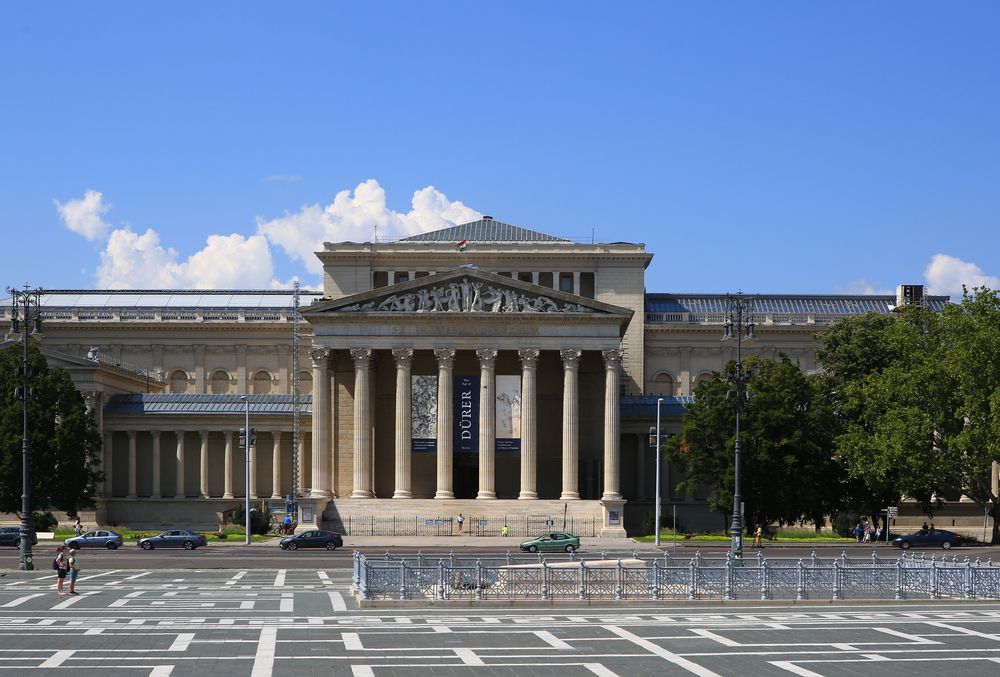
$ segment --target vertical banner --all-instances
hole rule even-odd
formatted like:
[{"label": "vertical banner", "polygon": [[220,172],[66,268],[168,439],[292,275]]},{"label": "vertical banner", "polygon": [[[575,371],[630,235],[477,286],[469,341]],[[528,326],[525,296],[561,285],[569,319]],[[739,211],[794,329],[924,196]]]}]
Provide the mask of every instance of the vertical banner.
[{"label": "vertical banner", "polygon": [[496,423],[496,451],[520,452],[521,422],[521,375],[498,375],[495,377],[496,403],[495,417]]},{"label": "vertical banner", "polygon": [[436,452],[437,424],[437,375],[412,375],[411,380],[411,428],[412,452]]},{"label": "vertical banner", "polygon": [[479,397],[480,377],[476,376],[454,376],[453,399],[454,434],[454,453],[478,453]]}]

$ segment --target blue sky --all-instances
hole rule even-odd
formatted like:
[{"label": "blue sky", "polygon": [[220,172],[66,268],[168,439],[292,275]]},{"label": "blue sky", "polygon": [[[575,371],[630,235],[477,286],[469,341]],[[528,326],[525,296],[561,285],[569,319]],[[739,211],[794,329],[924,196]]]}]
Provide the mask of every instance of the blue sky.
[{"label": "blue sky", "polygon": [[655,255],[646,280],[650,291],[827,293],[888,290],[903,282],[927,282],[938,292],[953,293],[961,282],[1000,284],[1000,4],[995,2],[521,3],[397,2],[363,3],[7,3],[0,5],[0,215],[5,247],[1,284],[54,287],[271,286],[299,276],[310,285],[318,280],[310,252],[320,240],[370,239],[375,224],[385,236],[425,230],[481,214],[561,236],[644,242]]}]

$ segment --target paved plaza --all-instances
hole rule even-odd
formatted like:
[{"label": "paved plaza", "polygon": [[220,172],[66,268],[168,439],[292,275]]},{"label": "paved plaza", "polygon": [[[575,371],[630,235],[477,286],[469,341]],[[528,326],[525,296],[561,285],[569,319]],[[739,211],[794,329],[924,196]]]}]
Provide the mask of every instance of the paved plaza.
[{"label": "paved plaza", "polygon": [[197,675],[343,675],[385,677],[400,675],[655,675],[874,675],[984,675],[1000,671],[1000,604],[971,602],[844,605],[659,606],[655,608],[597,607],[529,609],[441,608],[359,610],[349,594],[350,574],[343,570],[111,570],[88,571],[79,584],[80,596],[57,596],[51,572],[5,572],[0,578],[0,668],[33,675],[77,674],[174,676]]}]

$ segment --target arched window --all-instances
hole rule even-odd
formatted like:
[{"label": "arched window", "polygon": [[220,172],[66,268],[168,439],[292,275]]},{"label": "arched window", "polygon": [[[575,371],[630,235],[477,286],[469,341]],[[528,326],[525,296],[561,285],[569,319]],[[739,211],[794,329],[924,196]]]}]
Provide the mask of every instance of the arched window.
[{"label": "arched window", "polygon": [[708,372],[703,372],[697,376],[695,380],[694,389],[696,389],[701,384],[706,382],[710,382],[713,378],[712,373]]},{"label": "arched window", "polygon": [[254,394],[269,394],[272,389],[273,380],[270,374],[266,371],[261,370],[256,373],[253,378],[252,388]]},{"label": "arched window", "polygon": [[299,394],[304,395],[312,395],[312,378],[310,372],[306,371],[301,371],[299,374]]},{"label": "arched window", "polygon": [[182,370],[175,370],[170,375],[169,384],[171,393],[180,394],[188,392],[189,380],[187,373]]},{"label": "arched window", "polygon": [[653,389],[656,394],[666,396],[674,396],[674,379],[668,372],[659,372],[654,378],[654,382]]},{"label": "arched window", "polygon": [[227,394],[230,389],[230,378],[228,373],[223,370],[218,370],[212,373],[210,381],[210,389],[213,394]]}]

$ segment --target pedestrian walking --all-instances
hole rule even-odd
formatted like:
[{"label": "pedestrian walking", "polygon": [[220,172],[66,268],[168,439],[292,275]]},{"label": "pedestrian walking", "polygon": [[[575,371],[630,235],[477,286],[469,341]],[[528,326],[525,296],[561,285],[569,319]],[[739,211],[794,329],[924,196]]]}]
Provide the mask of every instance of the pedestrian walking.
[{"label": "pedestrian walking", "polygon": [[501,530],[501,536],[505,537],[509,536],[510,531],[508,525],[504,524]]},{"label": "pedestrian walking", "polygon": [[68,565],[69,577],[70,581],[69,588],[69,594],[74,595],[78,595],[79,593],[75,591],[75,586],[80,570],[77,558],[77,550],[71,548],[69,551]]},{"label": "pedestrian walking", "polygon": [[463,516],[460,512],[457,518],[458,533],[461,534],[463,530],[464,518]]},{"label": "pedestrian walking", "polygon": [[863,527],[863,542],[867,543],[871,541],[871,524],[866,520]]},{"label": "pedestrian walking", "polygon": [[761,526],[758,526],[755,532],[753,547],[762,549],[763,547],[762,541],[763,531]]},{"label": "pedestrian walking", "polygon": [[56,554],[52,563],[52,567],[57,573],[57,593],[61,596],[65,594],[63,590],[64,582],[67,575],[68,565],[64,551],[66,546],[60,545],[56,547]]},{"label": "pedestrian walking", "polygon": [[853,533],[856,539],[856,542],[861,542],[862,534],[862,528],[860,523],[857,523],[853,530]]},{"label": "pedestrian walking", "polygon": [[76,537],[80,537],[83,531],[83,527],[78,516],[75,521],[74,530]]}]

